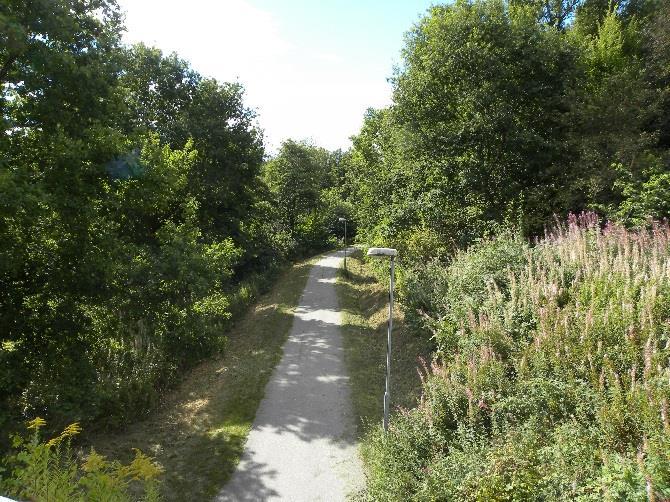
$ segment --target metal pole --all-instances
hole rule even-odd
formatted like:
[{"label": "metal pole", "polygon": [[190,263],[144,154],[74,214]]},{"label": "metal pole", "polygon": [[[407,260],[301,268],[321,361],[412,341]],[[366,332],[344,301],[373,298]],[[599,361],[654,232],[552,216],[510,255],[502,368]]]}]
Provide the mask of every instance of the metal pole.
[{"label": "metal pole", "polygon": [[344,244],[345,248],[344,253],[344,268],[346,273],[347,271],[347,221],[345,218],[344,223]]},{"label": "metal pole", "polygon": [[390,374],[391,360],[393,317],[393,309],[394,273],[394,257],[390,256],[390,278],[389,301],[389,315],[387,339],[387,360],[385,389],[384,402],[384,431],[388,432],[389,418],[390,396]]}]

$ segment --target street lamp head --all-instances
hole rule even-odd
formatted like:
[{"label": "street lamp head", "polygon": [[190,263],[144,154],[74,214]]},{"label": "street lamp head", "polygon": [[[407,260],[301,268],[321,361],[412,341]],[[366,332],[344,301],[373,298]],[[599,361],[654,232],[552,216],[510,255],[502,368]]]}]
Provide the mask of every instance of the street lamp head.
[{"label": "street lamp head", "polygon": [[395,257],[397,254],[397,250],[392,248],[381,248],[373,247],[368,249],[367,256],[384,256]]},{"label": "street lamp head", "polygon": [[347,221],[347,219],[342,217],[339,217],[338,220],[339,222],[343,222]]}]

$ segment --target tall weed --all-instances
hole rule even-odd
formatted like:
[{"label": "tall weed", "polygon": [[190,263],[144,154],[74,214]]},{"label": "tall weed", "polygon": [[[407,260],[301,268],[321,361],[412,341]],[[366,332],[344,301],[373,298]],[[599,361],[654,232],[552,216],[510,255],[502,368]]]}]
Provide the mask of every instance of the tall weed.
[{"label": "tall weed", "polygon": [[[433,281],[428,312],[423,312],[424,326],[432,331],[439,349],[437,358],[423,369],[424,395],[416,409],[396,415],[389,435],[372,434],[365,449],[370,471],[369,496],[375,500],[664,500],[670,497],[670,229],[661,223],[635,232],[611,223],[602,228],[595,214],[582,214],[557,225],[532,247],[506,235],[459,254]],[[402,490],[391,490],[388,479],[404,483]]]},{"label": "tall weed", "polygon": [[38,418],[29,422],[28,429],[32,431],[31,437],[14,436],[12,445],[17,452],[5,457],[3,470],[0,470],[0,493],[26,500],[59,502],[82,501],[116,501],[121,502],[133,500],[159,501],[158,478],[162,471],[161,467],[137,449],[131,463],[124,465],[116,461],[110,461],[93,450],[79,462],[70,450],[70,440],[81,431],[79,424],[72,424],[65,428],[61,434],[47,441],[41,439],[40,429],[47,423],[42,419]]}]

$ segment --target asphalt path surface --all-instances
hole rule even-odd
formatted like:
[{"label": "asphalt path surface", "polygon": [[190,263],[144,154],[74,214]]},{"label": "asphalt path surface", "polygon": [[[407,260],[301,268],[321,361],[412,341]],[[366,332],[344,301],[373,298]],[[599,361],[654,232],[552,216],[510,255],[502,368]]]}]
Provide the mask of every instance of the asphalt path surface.
[{"label": "asphalt path surface", "polygon": [[343,349],[340,331],[341,317],[335,288],[336,274],[344,253],[339,251],[322,259],[313,266],[306,286],[295,312],[293,325],[280,362],[275,369],[258,410],[238,467],[228,483],[217,497],[216,501],[340,501],[363,487],[364,480],[355,437],[355,423],[350,398],[349,381],[343,359]]}]

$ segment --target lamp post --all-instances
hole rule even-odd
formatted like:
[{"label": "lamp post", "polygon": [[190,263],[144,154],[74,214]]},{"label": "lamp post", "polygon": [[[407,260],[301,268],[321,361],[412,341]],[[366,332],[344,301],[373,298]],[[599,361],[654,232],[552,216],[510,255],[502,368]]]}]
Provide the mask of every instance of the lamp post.
[{"label": "lamp post", "polygon": [[386,368],[385,390],[384,399],[384,417],[383,424],[385,432],[388,432],[390,399],[390,375],[392,340],[391,336],[393,327],[393,307],[394,299],[393,295],[394,289],[394,261],[398,250],[390,248],[370,248],[367,253],[368,256],[381,257],[389,256],[390,260],[390,278],[389,301],[389,315],[387,337]]},{"label": "lamp post", "polygon": [[345,274],[347,271],[347,219],[342,217],[341,217],[337,220],[344,223],[344,266]]}]

